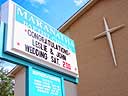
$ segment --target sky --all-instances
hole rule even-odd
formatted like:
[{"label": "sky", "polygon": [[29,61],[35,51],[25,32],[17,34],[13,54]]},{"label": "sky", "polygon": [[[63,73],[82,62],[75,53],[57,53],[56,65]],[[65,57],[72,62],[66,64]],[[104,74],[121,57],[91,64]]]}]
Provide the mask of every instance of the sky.
[{"label": "sky", "polygon": [[[65,22],[74,14],[79,10],[81,10],[79,9],[90,1],[88,0],[11,0],[17,3],[21,6],[25,8],[27,10],[34,14],[50,25],[57,29]],[[6,65],[6,69],[10,70],[16,65],[13,65],[9,63],[5,62],[7,63],[3,63]],[[0,0],[0,5],[7,1],[8,0]]]},{"label": "sky", "polygon": [[12,70],[16,65],[6,61],[0,59],[0,69],[4,67],[4,69],[8,71],[8,72]]},{"label": "sky", "polygon": [[[26,9],[42,19],[43,20],[52,26],[57,29],[74,14],[84,5],[90,0],[11,0],[17,3]],[[8,0],[0,0],[0,4],[1,4],[6,1]]]}]

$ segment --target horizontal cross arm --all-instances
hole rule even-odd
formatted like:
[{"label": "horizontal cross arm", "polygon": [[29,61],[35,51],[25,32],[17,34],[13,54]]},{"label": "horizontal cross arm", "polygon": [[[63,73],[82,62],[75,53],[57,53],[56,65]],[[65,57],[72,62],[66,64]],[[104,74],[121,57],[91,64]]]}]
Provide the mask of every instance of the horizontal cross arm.
[{"label": "horizontal cross arm", "polygon": [[105,31],[99,34],[94,37],[95,40],[99,38],[100,37],[102,37],[106,35],[106,32]]}]

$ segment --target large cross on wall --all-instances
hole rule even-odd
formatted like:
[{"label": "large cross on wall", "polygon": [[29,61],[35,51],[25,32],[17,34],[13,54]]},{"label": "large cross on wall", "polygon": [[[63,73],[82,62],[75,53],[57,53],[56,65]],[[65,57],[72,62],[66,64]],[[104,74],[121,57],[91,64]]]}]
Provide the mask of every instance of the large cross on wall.
[{"label": "large cross on wall", "polygon": [[116,58],[114,49],[112,40],[111,33],[115,32],[115,31],[120,29],[124,27],[124,24],[122,24],[116,27],[110,28],[109,27],[107,21],[105,17],[103,17],[104,24],[105,30],[105,31],[95,36],[94,39],[97,39],[101,37],[106,36],[107,38],[108,43],[110,48],[113,60],[115,66],[117,66],[117,59]]}]

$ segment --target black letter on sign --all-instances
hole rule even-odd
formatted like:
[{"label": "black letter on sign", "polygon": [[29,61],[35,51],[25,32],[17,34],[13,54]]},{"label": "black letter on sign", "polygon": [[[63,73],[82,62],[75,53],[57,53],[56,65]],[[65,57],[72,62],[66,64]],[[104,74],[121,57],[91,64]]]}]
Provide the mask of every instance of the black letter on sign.
[{"label": "black letter on sign", "polygon": [[50,52],[53,56],[54,54],[52,48],[50,48]]}]

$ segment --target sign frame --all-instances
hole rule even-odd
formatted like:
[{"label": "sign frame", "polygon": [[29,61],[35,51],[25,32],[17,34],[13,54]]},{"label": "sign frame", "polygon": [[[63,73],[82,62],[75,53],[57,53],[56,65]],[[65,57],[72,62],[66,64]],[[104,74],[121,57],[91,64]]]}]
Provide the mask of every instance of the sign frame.
[{"label": "sign frame", "polygon": [[[5,52],[12,55],[24,58],[25,59],[29,60],[39,65],[41,64],[41,66],[47,67],[52,69],[63,73],[71,76],[79,78],[78,69],[76,73],[73,72],[69,70],[65,70],[65,69],[51,64],[51,63],[45,61],[41,61],[40,59],[35,58],[32,56],[31,55],[27,56],[26,55],[25,53],[19,52],[19,50],[15,49],[12,48],[13,44],[12,45],[12,41],[14,41],[13,37],[14,38],[13,34],[14,36],[14,26],[13,26],[15,22],[14,22],[15,20],[13,19],[15,19],[12,14],[15,14],[15,10],[13,9],[15,9],[15,5],[16,5],[14,2],[11,1],[7,2],[7,4],[5,3],[6,4],[2,6],[6,6],[6,9],[2,10],[3,13],[1,14],[4,14],[4,16],[2,16],[2,20],[6,23],[8,23],[8,27],[6,37],[5,36],[6,40],[6,43],[5,41],[6,45],[5,48]],[[9,9],[12,11],[7,11]],[[4,18],[7,17],[9,18]],[[8,5],[10,6],[7,6]],[[6,14],[6,17],[5,15]]]}]

